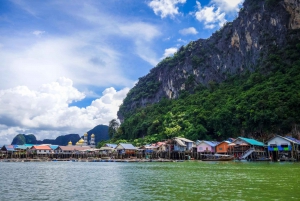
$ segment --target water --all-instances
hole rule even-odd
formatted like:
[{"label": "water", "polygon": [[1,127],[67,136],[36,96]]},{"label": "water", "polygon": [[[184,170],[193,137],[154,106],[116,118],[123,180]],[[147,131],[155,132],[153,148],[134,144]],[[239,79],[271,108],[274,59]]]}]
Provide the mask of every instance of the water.
[{"label": "water", "polygon": [[72,200],[82,200],[86,201],[105,200],[113,201],[122,200],[177,200],[181,201],[186,200],[300,200],[300,163],[270,163],[264,162],[260,163],[236,162],[198,162],[158,163],[106,163],[62,162],[12,163],[0,163],[0,200],[51,200],[55,201]]}]

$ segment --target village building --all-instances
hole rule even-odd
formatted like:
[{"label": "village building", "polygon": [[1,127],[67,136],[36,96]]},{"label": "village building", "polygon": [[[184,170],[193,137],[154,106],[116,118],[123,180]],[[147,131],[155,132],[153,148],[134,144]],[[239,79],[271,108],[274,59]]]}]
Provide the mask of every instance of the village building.
[{"label": "village building", "polygon": [[215,151],[216,149],[215,153],[220,154],[227,154],[228,152],[229,145],[228,147],[228,145],[232,142],[228,141],[224,141],[222,142],[217,145],[216,146]]},{"label": "village building", "polygon": [[192,141],[188,139],[179,137],[176,137],[174,138],[166,144],[168,144],[169,145],[167,149],[172,152],[172,151],[179,152],[191,151],[193,147],[193,141]]},{"label": "village building", "polygon": [[71,154],[76,152],[86,150],[91,148],[88,146],[58,146],[56,150],[55,149],[56,153],[60,154],[58,153],[65,154]]},{"label": "village building", "polygon": [[32,154],[41,155],[47,155],[52,153],[52,150],[50,146],[48,145],[35,145],[31,147],[29,152]]},{"label": "village building", "polygon": [[268,151],[270,156],[273,161],[292,161],[299,158],[300,145],[300,141],[294,138],[290,137],[285,137],[278,135],[268,140],[267,145],[268,143]]},{"label": "village building", "polygon": [[135,147],[131,144],[123,143],[119,143],[117,147],[115,149],[117,150],[118,154],[122,155],[133,156],[135,155],[137,148]]},{"label": "village building", "polygon": [[253,160],[257,160],[264,157],[264,158],[268,157],[266,155],[265,147],[266,145],[262,142],[258,141],[254,139],[246,138],[242,137],[238,137],[238,138],[228,145],[228,152],[233,155],[234,155],[235,158],[240,159]]},{"label": "village building", "polygon": [[211,154],[215,153],[215,148],[219,143],[220,142],[210,141],[206,141],[202,140],[204,141],[198,141],[197,146],[197,152],[202,153],[211,153]]}]

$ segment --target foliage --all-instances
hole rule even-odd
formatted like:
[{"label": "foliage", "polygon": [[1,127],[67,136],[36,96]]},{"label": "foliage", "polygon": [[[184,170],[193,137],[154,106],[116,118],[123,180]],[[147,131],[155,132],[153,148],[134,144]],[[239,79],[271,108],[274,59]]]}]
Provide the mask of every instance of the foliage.
[{"label": "foliage", "polygon": [[37,142],[36,137],[34,135],[30,134],[29,135],[23,134],[17,134],[19,135],[15,136],[11,144],[14,145],[32,144],[36,144]]},{"label": "foliage", "polygon": [[116,119],[112,119],[109,123],[108,134],[109,134],[109,138],[113,138],[116,134],[119,127],[119,123]]},{"label": "foliage", "polygon": [[[125,120],[120,127],[121,134],[115,139],[127,139],[138,145],[146,142],[150,143],[154,141],[158,141],[176,136],[180,136],[188,138],[192,140],[202,139],[211,140],[223,140],[229,137],[236,137],[242,135],[254,137],[261,139],[266,139],[268,135],[273,133],[284,134],[291,132],[292,128],[300,124],[300,103],[300,94],[298,89],[300,88],[300,45],[299,36],[290,41],[286,48],[279,50],[273,47],[272,52],[268,57],[264,59],[261,65],[256,67],[256,71],[251,73],[247,71],[245,73],[229,77],[225,82],[219,84],[212,82],[206,87],[200,85],[194,94],[190,94],[184,91],[177,100],[173,100],[163,99],[158,103],[141,108],[135,110],[124,114]],[[194,81],[191,76],[189,82]],[[196,56],[194,61],[198,62]]]}]

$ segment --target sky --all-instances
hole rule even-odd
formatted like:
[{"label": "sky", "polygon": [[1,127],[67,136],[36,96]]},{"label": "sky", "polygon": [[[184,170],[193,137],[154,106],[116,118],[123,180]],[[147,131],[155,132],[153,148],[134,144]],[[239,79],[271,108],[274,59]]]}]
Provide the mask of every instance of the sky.
[{"label": "sky", "polygon": [[225,23],[236,18],[244,0],[104,0],[42,0],[2,0],[0,6],[0,134],[0,145],[9,144],[18,133],[33,134],[40,140],[45,139],[54,139],[58,136],[72,133],[83,134],[97,125],[102,124],[108,125],[110,120],[117,117],[118,108],[128,92],[137,82],[139,78],[144,76],[160,61],[167,56],[171,56],[182,46],[201,38],[208,38]]}]

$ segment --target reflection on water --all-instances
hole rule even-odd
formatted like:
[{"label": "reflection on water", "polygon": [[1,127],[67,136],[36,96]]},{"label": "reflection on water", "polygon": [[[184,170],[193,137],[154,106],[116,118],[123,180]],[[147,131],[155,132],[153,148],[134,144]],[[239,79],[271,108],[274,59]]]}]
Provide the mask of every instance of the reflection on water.
[{"label": "reflection on water", "polygon": [[87,201],[92,200],[184,200],[300,200],[300,183],[299,179],[300,173],[300,163],[266,163],[220,162],[198,162],[171,163],[85,163],[63,162],[28,163],[0,163],[0,183],[1,189],[0,200],[83,200]]}]

